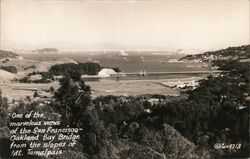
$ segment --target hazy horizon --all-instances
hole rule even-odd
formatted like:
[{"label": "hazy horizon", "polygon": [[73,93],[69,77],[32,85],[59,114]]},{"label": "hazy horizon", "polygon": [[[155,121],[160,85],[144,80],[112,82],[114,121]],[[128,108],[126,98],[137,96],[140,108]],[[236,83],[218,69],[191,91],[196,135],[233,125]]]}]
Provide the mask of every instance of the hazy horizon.
[{"label": "hazy horizon", "polygon": [[72,0],[1,0],[1,34],[0,49],[23,49],[27,50],[51,47],[61,50],[84,50],[93,49],[100,50],[104,49],[109,50],[134,50],[138,49],[149,50],[175,50],[179,49],[190,50],[209,50],[220,49],[232,46],[249,45],[249,0],[181,0],[174,1],[170,0],[162,1],[104,1]]}]

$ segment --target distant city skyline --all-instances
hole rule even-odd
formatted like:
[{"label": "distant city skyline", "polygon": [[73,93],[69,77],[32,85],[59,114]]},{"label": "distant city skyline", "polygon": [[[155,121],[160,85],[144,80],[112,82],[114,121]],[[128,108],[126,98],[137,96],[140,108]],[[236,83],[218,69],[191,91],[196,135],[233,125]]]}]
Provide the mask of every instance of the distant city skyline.
[{"label": "distant city skyline", "polygon": [[249,45],[249,33],[250,19],[249,0],[179,0],[175,1],[171,0],[159,1],[144,0],[122,1],[100,1],[96,0],[92,1],[84,0],[1,0],[0,35],[0,45],[1,49],[35,49],[47,47],[52,47],[61,50],[76,50],[95,49],[100,50],[105,49],[110,50],[114,49],[119,50],[127,49],[130,50],[140,49],[149,50],[172,50],[183,49],[198,50],[196,49],[207,50],[222,49],[230,46]]}]

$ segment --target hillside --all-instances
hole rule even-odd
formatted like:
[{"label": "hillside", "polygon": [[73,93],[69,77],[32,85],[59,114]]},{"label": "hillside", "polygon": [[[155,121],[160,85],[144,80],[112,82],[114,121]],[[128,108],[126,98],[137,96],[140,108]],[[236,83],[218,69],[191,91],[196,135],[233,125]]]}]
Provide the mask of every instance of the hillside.
[{"label": "hillside", "polygon": [[0,50],[0,60],[9,59],[21,59],[23,58],[19,55],[11,51]]},{"label": "hillside", "polygon": [[0,69],[0,83],[4,83],[9,82],[15,78],[15,75],[11,73],[4,70]]},{"label": "hillside", "polygon": [[181,61],[188,62],[186,61],[193,62],[209,62],[215,60],[238,59],[249,59],[250,57],[250,45],[244,45],[242,46],[234,47],[230,47],[228,48],[215,51],[210,51],[199,54],[192,55],[188,55],[179,59],[179,61]]}]

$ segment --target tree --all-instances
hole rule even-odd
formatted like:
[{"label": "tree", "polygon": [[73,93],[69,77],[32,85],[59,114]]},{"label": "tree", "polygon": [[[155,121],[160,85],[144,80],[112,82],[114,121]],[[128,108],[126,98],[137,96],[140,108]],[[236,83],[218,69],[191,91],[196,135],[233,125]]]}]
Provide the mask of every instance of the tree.
[{"label": "tree", "polygon": [[8,126],[7,125],[8,115],[7,110],[8,106],[7,102],[7,98],[3,98],[2,95],[1,89],[0,91],[0,128]]},{"label": "tree", "polygon": [[59,104],[57,106],[57,111],[61,114],[62,114],[63,119],[62,120],[64,124],[68,125],[72,122],[68,121],[73,119],[71,118],[75,114],[72,114],[72,108],[74,108],[76,103],[76,100],[80,94],[78,86],[72,80],[69,74],[67,74],[63,77],[65,78],[60,79],[60,87],[55,93],[55,98],[58,103],[59,101]]},{"label": "tree", "polygon": [[7,99],[2,97],[2,93],[0,89],[0,158],[9,158],[10,156],[10,150],[9,146],[10,142],[9,141],[9,135],[8,120],[8,116],[7,107],[8,109]]},{"label": "tree", "polygon": [[0,69],[7,71],[11,73],[17,73],[17,70],[15,66],[1,66]]},{"label": "tree", "polygon": [[166,124],[164,124],[164,128],[161,130],[155,130],[151,128],[148,128],[144,127],[142,131],[143,131],[143,136],[141,141],[137,142],[130,141],[129,146],[130,147],[126,152],[126,150],[121,152],[121,155],[124,155],[124,158],[134,158],[155,159],[169,159],[167,158],[176,159],[180,159],[193,158],[197,157],[195,153],[195,148],[196,148],[194,144],[186,139],[172,127]]},{"label": "tree", "polygon": [[118,73],[122,71],[119,69],[121,68],[115,67],[111,69],[115,70],[114,71]]},{"label": "tree", "polygon": [[71,70],[69,72],[71,79],[75,81],[75,82],[80,81],[81,77],[81,73],[80,75],[79,71]]},{"label": "tree", "polygon": [[57,103],[56,106],[57,111],[62,115],[62,126],[67,126],[80,128],[83,130],[80,132],[81,138],[81,143],[84,145],[89,145],[85,147],[84,146],[85,151],[91,154],[95,152],[96,152],[97,146],[90,141],[91,137],[90,136],[94,136],[97,134],[98,126],[98,121],[97,116],[95,111],[91,109],[91,98],[90,93],[91,95],[90,87],[82,80],[77,81],[73,80],[69,74],[66,74],[60,81],[60,85],[59,89],[55,92],[55,98]]},{"label": "tree", "polygon": [[49,90],[51,93],[54,93],[55,90],[54,87],[51,86]]},{"label": "tree", "polygon": [[34,98],[39,97],[39,95],[37,91],[35,91],[33,95]]}]

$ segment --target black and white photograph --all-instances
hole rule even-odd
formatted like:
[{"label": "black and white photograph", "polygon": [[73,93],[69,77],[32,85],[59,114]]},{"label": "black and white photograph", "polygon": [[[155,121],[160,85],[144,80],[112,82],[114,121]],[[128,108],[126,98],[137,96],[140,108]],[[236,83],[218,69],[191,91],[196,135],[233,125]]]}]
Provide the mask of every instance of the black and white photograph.
[{"label": "black and white photograph", "polygon": [[250,158],[249,132],[250,92],[250,0],[244,0],[0,0],[0,159],[245,159]]}]

